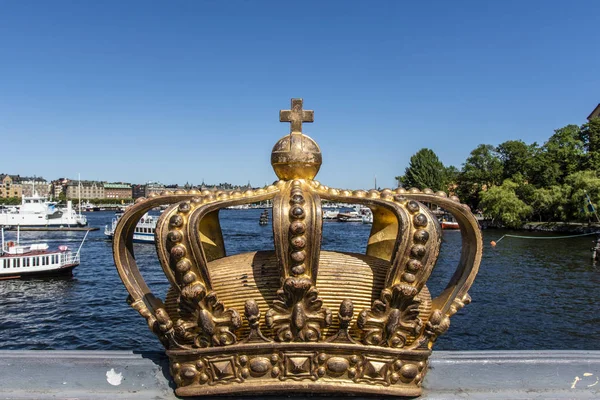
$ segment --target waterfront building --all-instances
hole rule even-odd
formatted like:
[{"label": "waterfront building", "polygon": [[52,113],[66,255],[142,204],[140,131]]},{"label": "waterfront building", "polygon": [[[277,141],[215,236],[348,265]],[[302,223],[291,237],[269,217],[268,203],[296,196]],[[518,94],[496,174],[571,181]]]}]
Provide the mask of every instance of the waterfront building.
[{"label": "waterfront building", "polygon": [[30,197],[34,195],[34,190],[39,196],[48,197],[52,194],[52,185],[45,179],[41,177],[21,177],[20,182],[22,190],[22,196],[26,196]]},{"label": "waterfront building", "polygon": [[154,193],[159,194],[164,191],[166,190],[165,185],[158,182],[149,182],[145,185],[144,192],[144,197],[149,197],[150,194]]},{"label": "waterfront building", "polygon": [[0,174],[0,198],[22,197],[22,187],[20,183],[20,179],[18,175]]},{"label": "waterfront building", "polygon": [[131,184],[125,183],[103,183],[104,191],[104,198],[111,199],[132,199],[132,188]]},{"label": "waterfront building", "polygon": [[67,199],[71,200],[80,198],[85,200],[96,199],[100,199],[105,198],[105,191],[104,184],[100,182],[94,181],[87,181],[69,180],[67,184],[65,193]]},{"label": "waterfront building", "polygon": [[65,178],[58,178],[60,179],[53,180],[51,183],[51,192],[52,194],[55,199],[59,199],[62,194],[66,194],[67,185],[69,181],[69,179]]}]

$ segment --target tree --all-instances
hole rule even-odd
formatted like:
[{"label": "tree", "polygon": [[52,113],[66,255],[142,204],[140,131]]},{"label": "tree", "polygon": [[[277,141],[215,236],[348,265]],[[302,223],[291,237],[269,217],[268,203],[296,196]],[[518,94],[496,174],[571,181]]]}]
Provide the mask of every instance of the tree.
[{"label": "tree", "polygon": [[481,206],[485,214],[490,215],[494,220],[500,222],[504,227],[517,228],[522,226],[526,218],[532,213],[533,209],[516,196],[515,189],[519,186],[507,178],[501,186],[494,186],[486,190],[481,192]]},{"label": "tree", "polygon": [[528,181],[528,163],[532,156],[537,145],[534,143],[533,145],[529,146],[520,140],[509,140],[499,145],[496,149],[503,166],[503,175],[504,179],[511,178],[517,174],[521,174]]},{"label": "tree", "polygon": [[429,188],[435,191],[447,190],[447,185],[446,170],[443,164],[432,150],[427,148],[423,148],[413,155],[410,160],[409,165],[405,170],[405,175],[396,178],[402,186],[408,188],[415,187],[421,189]]},{"label": "tree", "polygon": [[569,189],[568,198],[570,217],[579,220],[584,220],[595,219],[595,215],[588,207],[589,204],[587,198],[589,197],[595,208],[600,206],[600,179],[595,171],[579,171],[568,176],[565,180],[565,185]]},{"label": "tree", "polygon": [[540,221],[564,221],[568,219],[568,196],[567,198],[568,187],[556,185],[548,188],[539,188],[534,191],[530,205],[532,206],[534,214],[539,216]]},{"label": "tree", "polygon": [[495,151],[495,147],[491,145],[481,144],[471,152],[469,157],[463,165],[462,171],[459,175],[457,193],[461,200],[467,204],[473,209],[477,208],[480,198],[479,196],[480,192],[494,185],[499,185],[502,181],[502,163],[497,152]]},{"label": "tree", "polygon": [[446,182],[448,193],[454,195],[457,187],[460,174],[460,171],[454,166],[449,166],[445,168]]},{"label": "tree", "polygon": [[545,153],[544,166],[558,173],[555,178],[555,182],[545,182],[547,186],[563,183],[565,177],[581,169],[584,153],[584,143],[580,137],[580,128],[576,125],[568,125],[564,127],[556,130],[555,132],[543,146],[542,149]]},{"label": "tree", "polygon": [[586,124],[583,125],[580,130],[580,138],[587,153],[585,156],[584,167],[587,169],[594,170],[600,173],[600,116],[592,119]]}]

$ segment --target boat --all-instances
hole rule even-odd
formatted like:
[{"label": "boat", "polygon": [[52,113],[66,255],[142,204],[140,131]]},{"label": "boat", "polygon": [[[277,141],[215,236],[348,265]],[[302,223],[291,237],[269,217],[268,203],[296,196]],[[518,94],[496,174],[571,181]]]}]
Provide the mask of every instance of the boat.
[{"label": "boat", "polygon": [[337,220],[338,214],[339,216],[339,211],[336,209],[323,209],[323,219],[326,220]]},{"label": "boat", "polygon": [[369,214],[371,214],[371,224],[372,222],[372,214],[371,209],[367,207],[359,205],[355,205],[353,211],[343,212],[339,212],[337,215],[337,220],[340,222],[364,222],[363,218]]},{"label": "boat", "polygon": [[84,226],[88,225],[86,217],[75,211],[71,201],[67,201],[67,208],[60,208],[56,201],[50,201],[47,197],[41,196],[34,192],[33,196],[23,196],[21,205],[11,206],[4,206],[0,208],[0,225],[6,228],[19,227],[61,227]]},{"label": "boat", "polygon": [[[138,243],[154,243],[155,235],[155,230],[158,219],[158,217],[146,213],[139,221],[135,228],[133,238],[133,242]],[[112,220],[110,225],[105,226],[104,234],[111,239],[114,237],[114,233],[118,222],[122,216],[124,212],[117,212]]]},{"label": "boat", "polygon": [[458,223],[451,214],[447,213],[445,213],[438,216],[438,220],[442,229],[460,229],[460,227]]},{"label": "boat", "polygon": [[265,209],[261,214],[259,220],[259,224],[260,226],[264,226],[268,225],[269,215],[269,213],[267,209]]},{"label": "boat", "polygon": [[362,222],[365,224],[373,224],[373,214],[371,210],[370,209],[366,209],[369,211],[364,213],[362,217]]},{"label": "boat", "polygon": [[88,230],[75,254],[67,245],[61,245],[55,250],[49,250],[48,243],[37,243],[24,245],[20,244],[19,235],[17,230],[17,242],[9,241],[5,243],[4,233],[4,229],[2,229],[2,246],[0,250],[0,280],[47,276],[71,275],[73,269],[80,264],[80,254],[81,248],[89,232]]}]

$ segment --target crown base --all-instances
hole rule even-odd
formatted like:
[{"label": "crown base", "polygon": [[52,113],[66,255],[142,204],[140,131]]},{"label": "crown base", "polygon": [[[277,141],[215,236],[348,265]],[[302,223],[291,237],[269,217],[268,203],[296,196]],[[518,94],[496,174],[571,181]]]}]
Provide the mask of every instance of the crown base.
[{"label": "crown base", "polygon": [[417,396],[421,394],[421,384],[427,369],[427,360],[432,351],[428,349],[407,350],[365,346],[360,344],[319,342],[315,343],[286,343],[262,342],[189,350],[167,350],[171,363],[171,371],[177,386],[176,393],[180,396],[200,396],[232,393],[259,394],[279,392],[294,392],[343,393],[407,396]]}]

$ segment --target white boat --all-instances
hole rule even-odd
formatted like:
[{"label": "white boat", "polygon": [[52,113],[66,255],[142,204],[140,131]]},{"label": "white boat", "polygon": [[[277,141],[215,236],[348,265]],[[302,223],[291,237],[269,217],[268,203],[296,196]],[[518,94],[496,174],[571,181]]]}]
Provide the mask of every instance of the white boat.
[{"label": "white boat", "polygon": [[339,212],[337,209],[325,209],[324,207],[323,212],[323,219],[326,220],[337,220],[337,219]]},{"label": "white boat", "polygon": [[371,210],[367,207],[358,205],[355,205],[353,211],[346,212],[342,212],[338,213],[337,218],[338,222],[365,222],[364,216],[371,215],[371,224],[372,222],[372,214]]},{"label": "white boat", "polygon": [[67,205],[65,209],[58,207],[57,202],[50,201],[45,197],[34,193],[33,196],[23,196],[21,205],[15,206],[3,206],[0,210],[0,226],[7,227],[60,227],[83,226],[87,225],[87,220],[85,216],[76,213],[70,200]]},{"label": "white boat", "polygon": [[[154,237],[158,217],[150,215],[147,212],[140,220],[136,226],[133,237],[133,242],[140,243],[154,243],[155,235]],[[117,212],[112,220],[110,225],[105,226],[104,234],[111,239],[113,238],[117,223],[124,213],[120,212]]]},{"label": "white boat", "polygon": [[365,212],[362,216],[362,222],[365,224],[373,224],[373,214],[371,210],[367,208],[368,212]]},{"label": "white boat", "polygon": [[4,237],[4,231],[2,228],[2,246],[0,250],[0,280],[23,278],[38,276],[47,276],[68,275],[72,274],[72,270],[80,264],[80,254],[81,248],[89,232],[87,232],[75,254],[68,246],[64,245],[58,246],[57,250],[49,250],[48,243],[39,243],[24,245],[20,244],[18,232],[16,242],[11,241],[5,242]]}]

